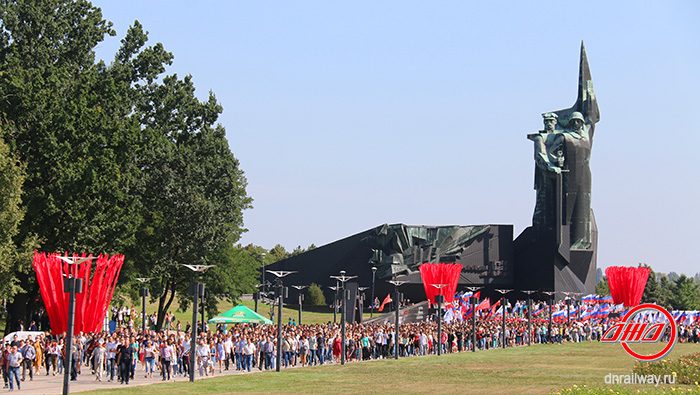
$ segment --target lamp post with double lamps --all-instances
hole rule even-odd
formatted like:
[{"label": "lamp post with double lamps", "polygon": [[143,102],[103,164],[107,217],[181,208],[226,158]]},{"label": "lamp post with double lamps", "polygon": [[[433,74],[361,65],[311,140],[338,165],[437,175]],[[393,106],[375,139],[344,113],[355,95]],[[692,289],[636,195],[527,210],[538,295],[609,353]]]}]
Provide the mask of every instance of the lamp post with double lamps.
[{"label": "lamp post with double lamps", "polygon": [[374,317],[373,316],[374,311],[375,307],[375,278],[377,269],[376,265],[371,267],[372,275],[372,282],[371,299],[371,303],[370,318]]},{"label": "lamp post with double lamps", "polygon": [[345,365],[346,347],[345,341],[346,339],[346,300],[347,298],[345,294],[346,292],[345,283],[349,280],[357,277],[355,276],[347,276],[345,271],[340,271],[340,276],[330,276],[330,278],[335,279],[340,283],[342,300],[341,305],[341,365]]},{"label": "lamp post with double lamps", "polygon": [[141,283],[141,287],[140,292],[142,299],[142,333],[146,333],[147,324],[146,326],[147,321],[146,302],[146,297],[149,296],[149,292],[148,288],[145,284],[151,279],[149,278],[140,277],[135,279]]},{"label": "lamp post with double lamps", "polygon": [[296,289],[298,292],[298,325],[302,325],[302,303],[304,298],[303,295],[302,290],[308,287],[309,286],[301,285],[292,285],[292,287]]},{"label": "lamp post with double lamps", "polygon": [[363,322],[364,306],[363,306],[365,299],[365,292],[363,292],[370,288],[368,287],[358,287],[358,317],[357,322],[361,323]]},{"label": "lamp post with double lamps", "polygon": [[549,296],[549,302],[548,300],[549,307],[548,334],[547,339],[548,337],[548,342],[553,342],[552,332],[553,320],[553,310],[554,300],[555,300],[554,296],[556,292],[554,291],[543,291],[542,293]]},{"label": "lamp post with double lamps", "polygon": [[254,298],[254,310],[257,314],[258,310],[258,305],[261,298],[265,292],[264,289],[267,287],[265,286],[270,284],[260,283],[262,284],[257,284],[256,287],[259,290],[255,293]]},{"label": "lamp post with double lamps", "polygon": [[442,289],[448,284],[430,284],[438,290],[438,295],[436,295],[435,299],[437,306],[437,356],[441,355],[442,351],[442,306],[444,302],[444,297],[442,294]]},{"label": "lamp post with double lamps", "polygon": [[267,293],[267,287],[271,285],[270,283],[266,281],[265,276],[265,262],[264,260],[266,255],[265,251],[260,253],[261,269],[261,283],[260,283],[263,287],[262,291]]},{"label": "lamp post with double lamps", "polygon": [[387,282],[395,286],[395,298],[396,302],[395,321],[394,347],[394,353],[395,359],[399,359],[399,350],[400,316],[400,312],[401,296],[399,292],[399,287],[408,281],[405,281],[393,279],[393,280]]},{"label": "lamp post with double lamps", "polygon": [[570,308],[571,302],[570,295],[574,293],[573,292],[569,292],[561,291],[561,293],[565,296],[564,300],[566,307],[566,311],[567,327],[570,323]]},{"label": "lamp post with double lamps", "polygon": [[333,313],[333,321],[334,325],[337,321],[338,307],[338,295],[339,291],[341,288],[338,281],[336,281],[336,286],[334,287],[328,287],[333,290],[334,290],[334,294]]},{"label": "lamp post with double lamps", "polygon": [[291,274],[297,273],[294,271],[275,271],[267,270],[267,272],[277,277],[276,285],[277,287],[278,309],[277,326],[277,345],[276,349],[277,353],[276,360],[276,370],[278,373],[281,369],[281,353],[282,331],[282,309],[284,294],[283,278]]},{"label": "lamp post with double lamps", "polygon": [[573,294],[574,298],[572,303],[575,302],[574,308],[575,306],[574,315],[575,319],[580,319],[580,307],[582,306],[582,302],[581,298],[583,295],[583,293],[579,293],[575,292]]},{"label": "lamp post with double lamps", "polygon": [[58,259],[66,263],[69,269],[69,274],[63,278],[63,284],[64,292],[69,293],[69,298],[68,321],[65,345],[65,362],[62,394],[65,395],[69,394],[70,376],[73,362],[72,359],[72,351],[75,316],[75,301],[77,293],[82,293],[83,287],[83,283],[82,279],[77,277],[77,265],[87,261],[97,259],[94,257],[81,257],[57,256]]},{"label": "lamp post with double lamps", "polygon": [[531,320],[531,295],[537,291],[530,290],[521,291],[528,295],[527,302],[527,314],[528,328],[527,345],[530,346],[531,344],[532,329]]},{"label": "lamp post with double lamps", "polygon": [[476,352],[476,308],[479,302],[475,294],[479,287],[475,287],[471,286],[466,288],[472,292],[472,296],[470,298],[470,303],[472,307],[472,352]]},{"label": "lamp post with double lamps", "polygon": [[201,293],[203,297],[203,285],[199,280],[201,275],[215,265],[196,265],[184,264],[185,267],[195,272],[195,276],[193,284],[193,291],[194,295],[193,304],[192,332],[191,339],[189,361],[189,381],[194,383],[196,356],[197,335],[198,325],[197,321],[198,311],[198,300]]},{"label": "lamp post with double lamps", "polygon": [[[334,291],[333,298],[333,322],[335,325],[337,318],[337,310],[338,292],[340,289],[340,285],[335,285],[337,286],[328,286],[328,288]],[[335,283],[338,284],[338,282]]]},{"label": "lamp post with double lamps", "polygon": [[501,293],[502,297],[501,298],[501,306],[503,314],[502,315],[502,348],[506,348],[506,320],[507,310],[506,306],[507,300],[505,295],[513,290],[507,289],[496,289],[497,292]]}]

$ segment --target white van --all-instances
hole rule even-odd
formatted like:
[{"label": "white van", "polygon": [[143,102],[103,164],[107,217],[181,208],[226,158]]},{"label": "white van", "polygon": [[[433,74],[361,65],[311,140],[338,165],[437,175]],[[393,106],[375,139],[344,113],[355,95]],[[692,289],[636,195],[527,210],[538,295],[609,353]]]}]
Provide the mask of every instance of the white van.
[{"label": "white van", "polygon": [[15,335],[17,335],[17,340],[26,340],[30,335],[34,341],[39,335],[44,335],[44,332],[38,331],[15,331],[17,332],[12,332],[7,335],[3,338],[3,344],[7,343],[12,342]]}]

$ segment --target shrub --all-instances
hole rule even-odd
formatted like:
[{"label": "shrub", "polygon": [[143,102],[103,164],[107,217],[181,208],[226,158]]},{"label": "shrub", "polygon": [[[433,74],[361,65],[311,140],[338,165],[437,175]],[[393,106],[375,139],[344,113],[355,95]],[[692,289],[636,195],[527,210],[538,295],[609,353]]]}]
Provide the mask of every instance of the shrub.
[{"label": "shrub", "polygon": [[633,372],[642,375],[647,375],[651,374],[660,375],[676,375],[676,384],[687,384],[696,385],[700,380],[700,353],[686,354],[674,360],[663,360],[655,362],[637,362],[633,368]]},{"label": "shrub", "polygon": [[322,290],[318,284],[312,283],[309,287],[307,292],[308,300],[308,304],[311,305],[318,306],[322,305],[326,306],[326,300]]}]

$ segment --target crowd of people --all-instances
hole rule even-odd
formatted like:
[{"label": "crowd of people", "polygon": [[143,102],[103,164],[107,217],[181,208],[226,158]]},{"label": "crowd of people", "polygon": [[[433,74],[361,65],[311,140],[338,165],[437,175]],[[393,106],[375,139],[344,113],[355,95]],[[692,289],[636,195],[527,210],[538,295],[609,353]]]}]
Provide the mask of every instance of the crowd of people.
[{"label": "crowd of people", "polygon": [[[275,325],[238,324],[226,327],[221,325],[214,329],[199,333],[193,353],[190,344],[190,333],[177,327],[158,331],[151,329],[141,332],[125,321],[114,330],[91,334],[81,334],[76,337],[72,349],[72,366],[65,367],[66,353],[63,337],[48,333],[24,340],[16,338],[6,344],[0,358],[5,388],[20,389],[22,382],[33,379],[36,375],[58,375],[68,368],[73,381],[89,372],[91,380],[117,382],[127,385],[136,377],[152,380],[166,381],[189,374],[189,362],[194,357],[197,376],[213,376],[228,370],[245,371],[276,369],[277,351],[277,329]],[[394,357],[397,342],[400,358],[435,354],[439,348],[445,353],[492,349],[504,346],[512,347],[530,344],[598,341],[608,327],[620,318],[610,317],[601,320],[585,319],[573,314],[567,320],[550,320],[546,317],[532,318],[529,325],[525,314],[514,305],[508,309],[505,332],[502,325],[502,316],[488,314],[478,318],[473,342],[471,319],[456,320],[443,324],[441,336],[438,340],[436,321],[429,318],[422,322],[401,324],[398,339],[394,335],[393,323],[346,324],[346,361],[351,362]],[[339,362],[342,352],[341,327],[339,323],[299,325],[290,320],[283,328],[280,359],[282,368],[311,366]],[[679,324],[679,342],[700,342],[700,323],[695,322],[689,325]]]}]

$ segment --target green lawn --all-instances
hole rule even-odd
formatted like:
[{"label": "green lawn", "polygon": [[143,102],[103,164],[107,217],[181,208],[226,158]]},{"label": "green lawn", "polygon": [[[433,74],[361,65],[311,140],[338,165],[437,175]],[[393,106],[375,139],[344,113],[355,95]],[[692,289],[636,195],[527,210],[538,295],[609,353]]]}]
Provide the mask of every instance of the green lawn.
[{"label": "green lawn", "polygon": [[[348,394],[369,393],[406,393],[461,394],[465,393],[500,394],[546,394],[575,384],[605,388],[604,377],[607,373],[630,373],[635,361],[625,353],[620,346],[597,343],[579,343],[581,344],[547,345],[470,353],[450,354],[439,357],[435,356],[359,363],[350,363],[345,366],[329,366],[289,369],[280,373],[270,372],[222,377],[198,381],[193,384],[185,383],[162,384],[124,389],[92,392],[96,394],[136,394],[148,391],[149,395],[206,394],[224,394],[246,392],[269,393],[344,393]],[[700,346],[696,344],[677,344],[672,353],[673,358],[683,354],[700,351]],[[637,387],[644,390],[649,387]]]}]

